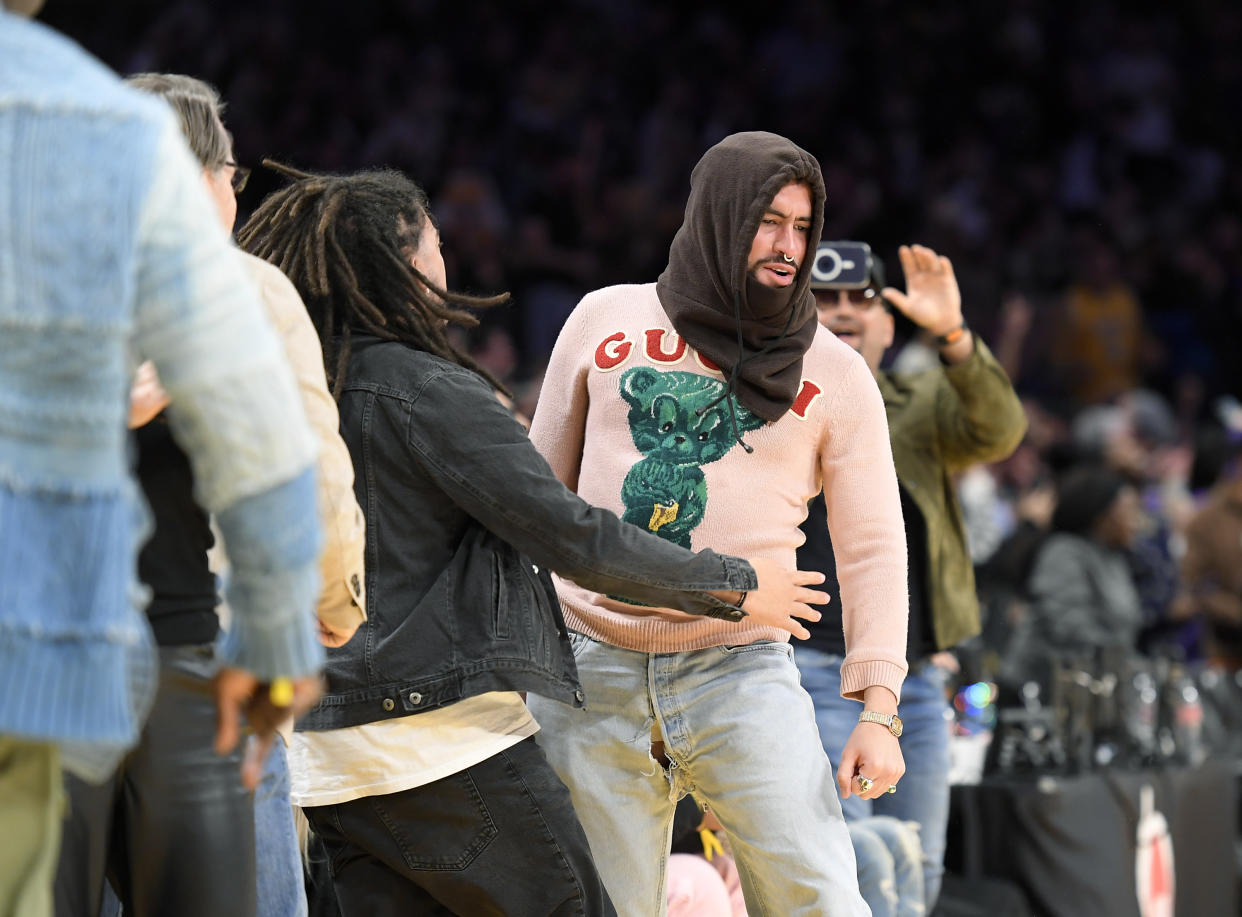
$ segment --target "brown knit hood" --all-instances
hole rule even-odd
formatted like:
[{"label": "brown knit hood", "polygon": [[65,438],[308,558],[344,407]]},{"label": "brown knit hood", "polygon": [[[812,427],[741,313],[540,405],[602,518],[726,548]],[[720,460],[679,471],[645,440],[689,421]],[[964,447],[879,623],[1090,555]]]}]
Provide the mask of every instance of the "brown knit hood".
[{"label": "brown knit hood", "polygon": [[[694,168],[684,220],[671,245],[668,266],[656,281],[659,300],[681,338],[722,369],[740,403],[769,422],[779,419],[791,406],[800,387],[802,360],[816,333],[817,321],[814,297],[809,288],[810,262],[818,246],[824,219],[825,189],[819,164],[813,156],[781,136],[761,131],[732,134],[708,150]],[[781,188],[792,182],[804,182],[811,190],[812,220],[805,256],[794,283],[784,291],[768,288],[748,277],[748,256],[763,213]]]}]

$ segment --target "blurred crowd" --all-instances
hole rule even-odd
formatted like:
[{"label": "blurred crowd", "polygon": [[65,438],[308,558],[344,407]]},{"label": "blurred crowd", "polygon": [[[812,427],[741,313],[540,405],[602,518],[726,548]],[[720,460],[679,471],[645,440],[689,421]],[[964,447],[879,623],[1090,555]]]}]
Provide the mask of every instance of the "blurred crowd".
[{"label": "blurred crowd", "polygon": [[[1225,117],[1242,87],[1242,9],[1216,0],[1169,5],[1088,0],[1073,7],[1037,0],[928,7],[891,2],[839,5],[793,0],[768,16],[706,4],[636,0],[562,0],[553,3],[392,0],[342,6],[318,0],[136,2],[121,11],[78,0],[57,0],[44,16],[122,73],[148,70],[193,73],[221,89],[244,165],[271,156],[307,169],[341,170],[382,163],[408,172],[429,189],[442,226],[449,276],[459,288],[477,292],[514,291],[514,307],[484,323],[472,344],[485,364],[520,387],[537,384],[540,366],[564,317],[583,292],[604,284],[655,277],[682,216],[690,169],[703,150],[730,131],[760,128],[790,136],[821,160],[830,197],[824,238],[863,238],[890,261],[897,245],[916,240],[950,256],[957,268],[969,321],[989,340],[1020,325],[1028,333],[1013,345],[1017,388],[1060,417],[1142,386],[1166,400],[1184,430],[1219,392],[1242,390],[1230,344],[1242,336],[1242,177],[1226,168],[1240,141],[1237,120]],[[243,218],[280,180],[260,169],[241,203]]]},{"label": "blurred crowd", "polygon": [[[342,7],[319,0],[134,2],[124,14],[79,0],[57,0],[44,16],[122,73],[168,70],[194,74],[221,88],[243,165],[269,156],[304,169],[334,171],[381,164],[400,168],[427,186],[440,222],[450,283],[470,292],[513,291],[513,306],[488,315],[467,342],[479,363],[511,385],[528,415],[538,394],[542,364],[564,319],[584,291],[658,275],[683,211],[690,169],[705,148],[730,131],[761,128],[788,135],[820,158],[829,194],[824,238],[864,238],[896,268],[895,247],[916,240],[951,257],[961,281],[966,319],[994,348],[1026,403],[1030,433],[1010,460],[965,474],[960,483],[974,557],[993,610],[985,640],[1003,649],[1037,551],[1054,518],[1057,475],[1090,457],[1120,473],[1141,499],[1140,525],[1127,545],[1142,616],[1135,629],[1139,647],[1189,661],[1234,652],[1221,644],[1242,625],[1238,604],[1202,599],[1220,584],[1183,581],[1190,527],[1218,480],[1236,472],[1242,369],[1233,354],[1242,335],[1242,176],[1227,167],[1242,137],[1229,112],[1242,87],[1242,8],[1214,0],[1169,5],[1086,0],[1067,17],[1063,5],[1037,0],[930,7],[882,1],[835,8],[815,0],[792,0],[766,16],[691,3],[597,0],[546,3],[395,0]],[[907,323],[888,359],[912,369],[934,354]],[[240,201],[243,218],[281,179],[260,168]]]}]

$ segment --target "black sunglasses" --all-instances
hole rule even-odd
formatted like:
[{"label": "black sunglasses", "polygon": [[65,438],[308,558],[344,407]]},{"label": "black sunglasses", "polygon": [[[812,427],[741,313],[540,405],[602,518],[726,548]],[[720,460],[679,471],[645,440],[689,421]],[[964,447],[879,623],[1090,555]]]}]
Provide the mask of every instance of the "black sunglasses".
[{"label": "black sunglasses", "polygon": [[832,289],[818,291],[829,294],[831,303],[835,305],[837,298],[841,292],[845,293],[846,297],[853,307],[864,311],[878,305],[887,307],[887,303],[876,289],[872,287],[861,289],[854,289],[841,291]]}]

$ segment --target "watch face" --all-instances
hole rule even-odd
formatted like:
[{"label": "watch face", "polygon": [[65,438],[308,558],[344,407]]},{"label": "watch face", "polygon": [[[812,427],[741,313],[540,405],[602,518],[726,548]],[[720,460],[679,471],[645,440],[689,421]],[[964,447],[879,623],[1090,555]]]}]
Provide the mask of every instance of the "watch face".
[{"label": "watch face", "polygon": [[902,721],[898,716],[894,715],[892,718],[890,725],[890,730],[894,736],[899,737],[902,735],[903,729],[903,725]]}]

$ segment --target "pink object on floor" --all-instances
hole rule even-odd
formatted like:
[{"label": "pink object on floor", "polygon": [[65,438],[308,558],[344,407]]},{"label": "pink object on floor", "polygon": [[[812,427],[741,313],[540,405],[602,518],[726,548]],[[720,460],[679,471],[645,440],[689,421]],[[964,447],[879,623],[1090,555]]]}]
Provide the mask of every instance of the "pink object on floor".
[{"label": "pink object on floor", "polygon": [[709,863],[703,856],[677,853],[670,856],[668,864],[666,897],[668,905],[668,917],[747,917],[738,871],[732,857],[721,853]]},{"label": "pink object on floor", "polygon": [[732,917],[730,899],[724,880],[716,869],[700,855],[676,853],[671,855],[668,862],[666,898],[668,905],[668,917]]},{"label": "pink object on floor", "polygon": [[728,894],[731,907],[730,917],[748,917],[738,870],[735,861],[731,855],[726,854],[715,857],[711,863],[721,876]]}]

